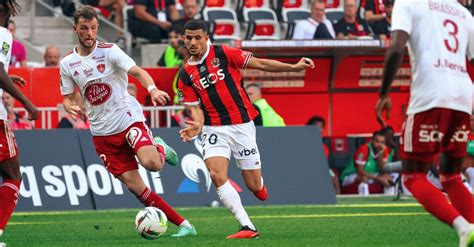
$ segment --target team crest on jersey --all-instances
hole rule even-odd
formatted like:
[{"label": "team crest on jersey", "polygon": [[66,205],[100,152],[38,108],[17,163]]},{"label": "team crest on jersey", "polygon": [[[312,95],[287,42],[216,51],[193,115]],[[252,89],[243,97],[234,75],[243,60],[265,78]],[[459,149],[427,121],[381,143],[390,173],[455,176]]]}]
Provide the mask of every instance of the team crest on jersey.
[{"label": "team crest on jersey", "polygon": [[10,44],[6,42],[3,42],[2,47],[2,53],[5,55],[7,55],[10,49]]},{"label": "team crest on jersey", "polygon": [[102,64],[99,64],[98,63],[97,68],[99,72],[104,73],[105,69],[105,64],[101,63]]},{"label": "team crest on jersey", "polygon": [[218,58],[215,58],[211,60],[211,63],[213,67],[219,67],[220,66],[220,62]]},{"label": "team crest on jersey", "polygon": [[86,86],[84,94],[87,100],[91,105],[96,106],[100,105],[104,103],[111,97],[112,93],[112,89],[110,85],[106,83],[100,82],[96,82],[98,83],[91,83]]}]

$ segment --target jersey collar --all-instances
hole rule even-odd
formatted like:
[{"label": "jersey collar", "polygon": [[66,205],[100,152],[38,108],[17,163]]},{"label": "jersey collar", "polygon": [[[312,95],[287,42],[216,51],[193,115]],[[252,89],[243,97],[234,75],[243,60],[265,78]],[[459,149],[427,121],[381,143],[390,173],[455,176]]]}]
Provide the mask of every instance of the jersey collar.
[{"label": "jersey collar", "polygon": [[205,53],[199,61],[191,61],[191,58],[188,59],[188,64],[191,65],[198,65],[203,63],[203,62],[207,57],[209,53],[210,49],[210,44],[211,46],[210,42],[207,42],[207,46],[206,51]]},{"label": "jersey collar", "polygon": [[77,51],[77,46],[74,47],[73,51],[78,57],[83,58],[87,58],[91,56],[92,56],[92,55],[95,51],[97,48],[99,42],[100,41],[96,40],[96,43],[94,48],[91,53],[86,56],[81,56]]}]

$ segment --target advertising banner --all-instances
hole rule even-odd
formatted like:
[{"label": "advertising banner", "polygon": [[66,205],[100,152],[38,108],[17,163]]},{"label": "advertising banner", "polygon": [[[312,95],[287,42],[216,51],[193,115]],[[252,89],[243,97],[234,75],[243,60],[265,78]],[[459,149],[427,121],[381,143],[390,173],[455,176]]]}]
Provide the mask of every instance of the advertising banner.
[{"label": "advertising banner", "polygon": [[[88,209],[129,208],[141,207],[140,203],[123,185],[106,170],[96,152],[89,131],[77,130],[65,130],[43,131],[18,131],[16,135],[20,151],[21,168],[23,179],[17,211]],[[232,158],[229,168],[229,179],[241,196],[244,205],[275,204],[328,204],[336,202],[326,159],[324,155],[319,130],[315,127],[257,128],[257,140],[261,156],[264,181],[269,191],[269,199],[265,202],[259,201],[245,186],[240,171]],[[159,172],[149,172],[141,168],[140,172],[145,184],[174,206],[209,206],[211,202],[218,199],[214,186],[201,155],[201,146],[199,138],[190,143],[183,143],[178,136],[178,128],[153,129],[154,135],[159,135],[170,145],[174,147],[180,156],[180,164],[175,167],[167,165]],[[245,154],[253,150],[237,150]]]}]

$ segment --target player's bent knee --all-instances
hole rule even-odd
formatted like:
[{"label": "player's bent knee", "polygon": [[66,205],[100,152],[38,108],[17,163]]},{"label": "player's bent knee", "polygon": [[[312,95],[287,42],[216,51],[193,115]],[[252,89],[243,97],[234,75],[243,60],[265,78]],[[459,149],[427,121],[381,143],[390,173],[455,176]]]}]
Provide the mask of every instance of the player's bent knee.
[{"label": "player's bent knee", "polygon": [[159,160],[148,160],[147,159],[146,164],[142,164],[142,166],[146,168],[148,171],[157,172],[155,171],[160,171],[163,167],[163,163]]},{"label": "player's bent knee", "polygon": [[210,174],[211,179],[216,187],[220,187],[221,186],[225,183],[226,183],[228,179],[227,175],[222,173],[216,172],[211,171]]}]

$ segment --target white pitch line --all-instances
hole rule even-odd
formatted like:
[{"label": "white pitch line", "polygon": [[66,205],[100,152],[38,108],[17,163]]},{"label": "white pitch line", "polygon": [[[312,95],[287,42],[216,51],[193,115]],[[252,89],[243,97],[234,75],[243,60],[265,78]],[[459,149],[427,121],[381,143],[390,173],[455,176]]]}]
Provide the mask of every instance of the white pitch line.
[{"label": "white pitch line", "polygon": [[[384,217],[407,216],[424,216],[429,214],[425,212],[388,212],[386,213],[360,213],[338,214],[315,214],[293,215],[263,215],[251,216],[252,219],[277,219],[300,218],[338,218],[361,217]],[[60,224],[65,222],[55,222],[51,221],[41,222],[36,221],[32,222],[25,221],[27,222],[9,222],[9,225],[37,225]],[[234,218],[229,216],[225,216],[223,217],[207,217],[204,219],[213,219],[230,218]],[[107,222],[110,223],[114,222],[118,222],[120,220],[107,220],[99,222],[103,223]],[[85,221],[79,223],[92,223],[92,221]],[[196,220],[202,220],[200,219],[193,219]]]},{"label": "white pitch line", "polygon": [[424,212],[398,212],[394,213],[391,212],[387,213],[362,213],[340,214],[316,214],[294,215],[262,215],[252,216],[251,218],[261,219],[284,218],[333,218],[354,217],[371,217],[380,216],[384,217],[405,216],[421,216],[428,215],[428,213]]}]

